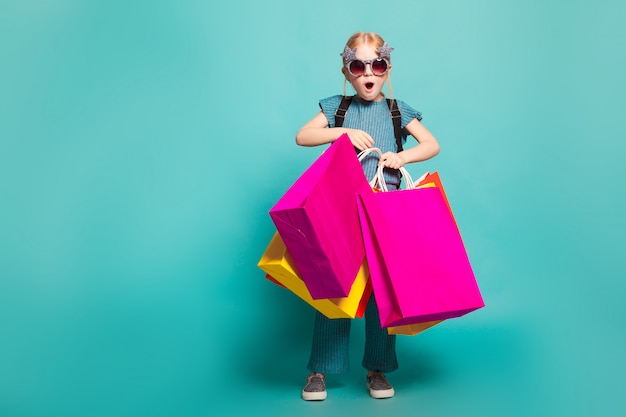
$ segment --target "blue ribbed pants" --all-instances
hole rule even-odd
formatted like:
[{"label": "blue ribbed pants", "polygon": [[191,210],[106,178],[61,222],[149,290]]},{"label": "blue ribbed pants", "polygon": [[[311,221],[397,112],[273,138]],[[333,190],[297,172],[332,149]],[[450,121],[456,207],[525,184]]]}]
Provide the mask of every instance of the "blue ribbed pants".
[{"label": "blue ribbed pants", "polygon": [[[318,372],[326,374],[346,373],[349,369],[349,346],[350,330],[353,319],[330,319],[316,310],[311,354],[307,368],[312,372]],[[388,335],[386,328],[381,328],[377,304],[376,304],[373,293],[367,305],[364,316],[365,324],[365,346],[362,366],[368,370],[378,370],[384,372],[391,372],[398,368],[395,345],[396,345],[396,335]]]}]

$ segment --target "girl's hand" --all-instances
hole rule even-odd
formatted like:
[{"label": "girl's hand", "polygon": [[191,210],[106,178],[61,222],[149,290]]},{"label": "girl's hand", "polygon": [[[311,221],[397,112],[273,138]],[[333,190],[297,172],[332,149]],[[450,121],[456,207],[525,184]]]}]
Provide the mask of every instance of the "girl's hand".
[{"label": "girl's hand", "polygon": [[373,139],[367,132],[357,129],[346,129],[349,137],[353,146],[357,148],[360,151],[373,147],[374,143]]},{"label": "girl's hand", "polygon": [[387,152],[382,155],[379,161],[379,166],[383,165],[386,167],[394,169],[398,169],[404,166],[406,162],[404,160],[399,154],[392,152]]}]

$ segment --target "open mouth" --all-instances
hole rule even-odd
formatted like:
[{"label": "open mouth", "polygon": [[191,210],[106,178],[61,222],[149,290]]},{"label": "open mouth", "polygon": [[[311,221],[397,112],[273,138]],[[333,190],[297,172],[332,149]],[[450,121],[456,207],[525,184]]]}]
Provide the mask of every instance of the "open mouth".
[{"label": "open mouth", "polygon": [[365,83],[365,86],[367,90],[371,90],[374,86],[374,83],[372,82],[369,82]]}]

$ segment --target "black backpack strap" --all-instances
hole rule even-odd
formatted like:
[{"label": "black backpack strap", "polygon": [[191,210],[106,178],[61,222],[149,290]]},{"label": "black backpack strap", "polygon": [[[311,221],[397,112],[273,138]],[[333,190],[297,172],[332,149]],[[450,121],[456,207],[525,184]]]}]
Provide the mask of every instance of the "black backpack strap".
[{"label": "black backpack strap", "polygon": [[347,96],[343,96],[338,108],[335,113],[335,127],[342,127],[347,111],[353,97]]},{"label": "black backpack strap", "polygon": [[397,148],[397,152],[401,152],[403,149],[402,142],[401,113],[398,107],[396,100],[386,99],[388,105],[390,110],[391,115],[394,128],[394,133],[396,140]]}]

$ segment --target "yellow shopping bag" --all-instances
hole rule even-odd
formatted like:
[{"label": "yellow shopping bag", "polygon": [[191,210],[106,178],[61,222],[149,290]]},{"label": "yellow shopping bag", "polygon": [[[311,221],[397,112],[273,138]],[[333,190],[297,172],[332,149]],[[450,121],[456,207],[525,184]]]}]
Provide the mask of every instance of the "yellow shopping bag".
[{"label": "yellow shopping bag", "polygon": [[341,298],[313,299],[303,280],[301,279],[280,235],[276,231],[258,265],[268,275],[268,279],[288,289],[300,298],[329,318],[361,318],[371,292],[371,286],[369,282],[369,272],[365,260],[359,270],[347,297]]},{"label": "yellow shopping bag", "polygon": [[412,336],[417,334],[432,327],[437,324],[441,323],[444,320],[436,320],[432,321],[412,324],[392,327],[387,327],[388,334],[403,335],[407,335]]}]

